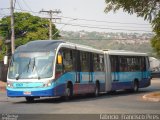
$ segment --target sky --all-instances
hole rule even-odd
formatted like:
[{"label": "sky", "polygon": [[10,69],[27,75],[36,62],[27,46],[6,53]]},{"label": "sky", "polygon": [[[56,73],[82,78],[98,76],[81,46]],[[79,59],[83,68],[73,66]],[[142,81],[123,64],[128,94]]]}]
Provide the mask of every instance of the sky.
[{"label": "sky", "polygon": [[[47,17],[48,19],[49,15],[46,13],[39,13],[42,9],[47,11],[50,10],[59,10],[62,12],[59,14],[54,14],[53,17],[57,18],[61,18],[61,20],[53,21],[58,29],[61,31],[63,30],[68,31],[83,31],[81,30],[87,31],[108,32],[129,32],[146,33],[150,33],[152,30],[150,23],[148,21],[144,21],[143,18],[137,17],[136,14],[130,15],[122,10],[117,11],[116,13],[110,12],[106,14],[104,11],[106,4],[105,5],[105,0],[16,0],[15,7],[15,11],[19,11],[18,12],[22,11],[29,12],[33,15],[39,16],[42,17]],[[10,8],[10,0],[0,0],[0,18],[10,14],[10,10],[5,8]]]}]

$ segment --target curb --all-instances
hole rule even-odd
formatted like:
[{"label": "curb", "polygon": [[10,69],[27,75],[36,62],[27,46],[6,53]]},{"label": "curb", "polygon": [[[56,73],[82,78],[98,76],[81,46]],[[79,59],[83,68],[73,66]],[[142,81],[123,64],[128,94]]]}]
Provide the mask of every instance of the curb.
[{"label": "curb", "polygon": [[142,97],[144,100],[155,102],[160,102],[160,98],[157,98],[151,95],[154,93],[149,93],[151,94],[147,94]]}]

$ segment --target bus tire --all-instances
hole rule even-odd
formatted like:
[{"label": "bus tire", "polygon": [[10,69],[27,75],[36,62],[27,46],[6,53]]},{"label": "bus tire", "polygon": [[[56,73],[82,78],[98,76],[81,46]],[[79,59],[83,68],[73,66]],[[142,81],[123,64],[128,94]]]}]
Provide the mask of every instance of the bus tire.
[{"label": "bus tire", "polygon": [[25,97],[26,101],[29,103],[33,103],[34,101],[34,97]]},{"label": "bus tire", "polygon": [[65,91],[65,100],[70,100],[73,96],[73,88],[72,84],[68,84]]},{"label": "bus tire", "polygon": [[95,90],[95,94],[94,92],[95,97],[98,97],[99,95],[100,90],[99,92],[100,85],[99,87],[99,82],[96,82]]},{"label": "bus tire", "polygon": [[138,92],[139,90],[139,84],[137,80],[134,81],[133,92]]}]

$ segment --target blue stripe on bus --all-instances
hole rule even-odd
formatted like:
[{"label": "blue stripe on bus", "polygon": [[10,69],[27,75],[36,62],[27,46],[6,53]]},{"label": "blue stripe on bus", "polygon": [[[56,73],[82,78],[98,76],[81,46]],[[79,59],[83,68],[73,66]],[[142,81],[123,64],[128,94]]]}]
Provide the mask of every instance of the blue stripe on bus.
[{"label": "blue stripe on bus", "polygon": [[16,88],[32,88],[43,87],[43,84],[45,83],[41,82],[15,82],[14,84],[13,82],[13,87]]},{"label": "blue stripe on bus", "polygon": [[[47,96],[45,97],[50,96],[54,96],[54,94],[53,89],[39,90],[38,88],[37,91],[27,90],[22,91],[18,90],[20,91],[16,91],[9,89],[7,89],[7,96],[10,97],[19,97],[34,96],[38,97],[43,96],[43,97]],[[31,92],[31,94],[23,94],[26,92]]]},{"label": "blue stripe on bus", "polygon": [[[61,96],[65,94],[66,85],[67,81],[72,81],[75,95],[76,94],[81,93],[87,93],[93,91],[94,93],[95,85],[95,81],[98,80],[100,81],[100,91],[103,92],[105,91],[105,77],[104,72],[98,72],[94,73],[94,72],[91,73],[93,78],[94,78],[92,82],[80,79],[80,83],[76,83],[76,73],[74,72],[69,72],[64,74],[56,80],[54,81],[50,87],[38,87],[38,86],[42,86],[42,84],[36,83],[29,84],[29,86],[28,88],[21,87],[21,85],[17,87],[16,83],[14,86],[16,85],[16,88],[7,88],[7,95],[11,97],[26,96],[24,93],[26,91],[31,91],[31,96]],[[117,73],[120,78],[121,79],[117,82],[112,82],[112,90],[127,89],[129,89],[133,87],[133,80],[135,79],[135,75],[139,77],[139,87],[146,87],[150,85],[150,78],[146,78],[142,80],[140,80],[142,73],[141,74],[137,72],[133,73],[134,72],[120,72],[118,73]],[[145,72],[144,71],[143,76],[148,77],[149,72]],[[81,75],[86,75],[87,73],[80,72]],[[127,73],[127,77],[122,77],[123,75],[126,76]],[[112,73],[113,76],[116,73]],[[36,87],[34,88],[33,86],[37,86],[37,88]],[[27,87],[27,85],[23,85],[25,86]],[[95,77],[96,75],[97,77],[97,78]]]},{"label": "blue stripe on bus", "polygon": [[[134,81],[130,81],[126,82],[112,82],[112,90],[116,90],[125,89],[132,89],[134,85]],[[141,88],[148,87],[151,83],[150,84],[150,79],[146,78],[145,78],[139,81],[139,88]]]},{"label": "blue stripe on bus", "polygon": [[[64,95],[65,87],[64,88],[65,84],[61,84],[61,85],[54,87],[53,86],[44,88],[29,88],[31,89],[27,88],[19,89],[11,88],[7,88],[7,96],[12,97],[20,97],[24,96],[22,97],[29,96],[38,96],[36,97],[40,96],[44,96],[42,97],[49,96],[53,96]],[[25,95],[27,94],[23,94],[26,92],[31,92],[31,94]]]},{"label": "blue stripe on bus", "polygon": [[[54,88],[39,88],[23,89],[19,89],[7,88],[7,96],[12,97],[19,97],[34,96],[36,97],[41,96],[41,97],[50,96],[50,97],[53,96],[61,96],[65,95],[66,84],[61,84],[59,85]],[[94,92],[95,84],[74,84],[73,88],[74,94],[89,93]],[[101,86],[100,89],[101,87],[100,91],[104,91],[105,89],[105,85],[104,83],[99,85]],[[25,93],[25,92],[29,92],[32,93],[27,95],[23,93]]]},{"label": "blue stripe on bus", "polygon": [[112,85],[112,90],[126,89],[132,88],[133,82],[113,82]]},{"label": "blue stripe on bus", "polygon": [[133,81],[136,77],[136,79],[141,80],[143,78],[149,78],[147,77],[151,75],[148,75],[151,73],[147,72],[112,72],[112,80],[119,80],[119,82],[124,82]]},{"label": "blue stripe on bus", "polygon": [[[19,84],[19,83],[13,83],[15,84],[14,87],[15,87],[16,84],[18,84],[18,87],[16,85],[16,88],[11,88],[7,88],[7,95],[11,97],[25,96],[27,95],[24,95],[25,90],[27,93],[27,91],[31,92],[31,96],[61,96],[65,94],[66,85],[67,81],[72,81],[73,84],[76,85],[75,81],[76,79],[76,73],[74,72],[70,72],[66,73],[52,83],[52,86],[48,87],[44,87],[31,88],[34,86],[40,85],[41,87],[41,84],[34,83],[30,84],[28,82],[28,87],[27,85],[23,85],[29,88],[25,88],[20,85]],[[94,93],[95,86],[94,81],[90,83],[87,81],[80,80],[80,84],[75,87],[74,88],[75,94],[78,93],[87,93],[93,91]],[[100,91],[104,91],[105,89],[105,83],[104,85],[105,80],[99,80],[100,82]],[[97,75],[104,75],[100,72],[98,73],[95,74]],[[88,74],[86,73],[82,73],[81,71],[81,74]]]},{"label": "blue stripe on bus", "polygon": [[[57,79],[55,83],[56,83],[57,86],[64,83],[67,83],[67,81],[70,81],[74,84],[76,81],[76,72],[68,72],[64,74],[59,78]],[[95,83],[96,80],[99,80],[100,83],[105,83],[105,73],[103,72],[99,72],[95,73],[90,73],[94,76],[99,76],[97,75],[102,76],[104,75],[104,78],[102,79],[93,79],[93,83]],[[89,79],[87,80],[88,79],[83,79],[82,81],[82,75],[88,75],[90,74],[86,72],[80,72],[80,77],[81,75],[80,80],[80,84],[89,84]],[[84,76],[86,77],[88,76]]]}]

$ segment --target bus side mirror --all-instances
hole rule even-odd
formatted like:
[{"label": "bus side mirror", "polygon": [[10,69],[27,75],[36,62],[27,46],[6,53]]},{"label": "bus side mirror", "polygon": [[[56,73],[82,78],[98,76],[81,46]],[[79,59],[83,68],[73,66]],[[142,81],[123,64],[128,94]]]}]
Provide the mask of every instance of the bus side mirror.
[{"label": "bus side mirror", "polygon": [[4,65],[7,65],[8,63],[8,56],[4,56]]},{"label": "bus side mirror", "polygon": [[58,64],[62,64],[62,55],[58,55]]}]

